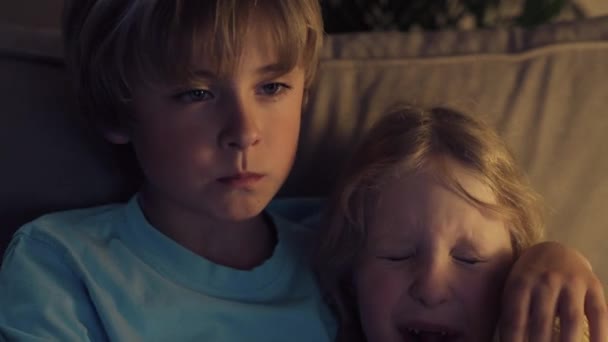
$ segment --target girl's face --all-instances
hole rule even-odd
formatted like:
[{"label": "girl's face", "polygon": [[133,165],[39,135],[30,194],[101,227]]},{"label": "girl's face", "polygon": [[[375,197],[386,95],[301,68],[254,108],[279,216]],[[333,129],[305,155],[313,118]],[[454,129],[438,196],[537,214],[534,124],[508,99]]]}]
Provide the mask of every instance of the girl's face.
[{"label": "girl's face", "polygon": [[[514,258],[510,236],[504,222],[487,210],[479,208],[438,181],[431,170],[410,175],[388,183],[382,189],[380,199],[369,228],[366,245],[355,274],[356,295],[363,329],[369,342],[416,341],[449,341],[486,342],[492,340],[499,310],[502,286]],[[495,203],[495,198],[491,190],[472,173],[454,161],[447,165],[452,169],[457,180],[469,194],[486,203]]]}]

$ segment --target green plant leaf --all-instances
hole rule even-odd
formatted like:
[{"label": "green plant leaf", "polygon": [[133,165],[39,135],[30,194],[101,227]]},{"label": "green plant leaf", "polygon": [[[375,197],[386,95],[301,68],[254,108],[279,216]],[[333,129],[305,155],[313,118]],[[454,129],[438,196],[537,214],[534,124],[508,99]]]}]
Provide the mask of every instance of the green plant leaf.
[{"label": "green plant leaf", "polygon": [[564,7],[570,2],[567,0],[525,0],[524,7],[522,13],[516,20],[517,23],[525,27],[530,27],[539,25],[548,22],[559,15]]}]

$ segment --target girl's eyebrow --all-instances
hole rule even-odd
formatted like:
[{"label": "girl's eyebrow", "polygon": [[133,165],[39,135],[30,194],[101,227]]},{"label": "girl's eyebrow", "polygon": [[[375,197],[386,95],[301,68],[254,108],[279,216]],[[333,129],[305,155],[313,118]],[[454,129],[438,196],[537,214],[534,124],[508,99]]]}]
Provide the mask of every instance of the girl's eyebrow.
[{"label": "girl's eyebrow", "polygon": [[455,242],[454,247],[459,248],[463,248],[471,250],[477,254],[481,255],[482,254],[488,254],[488,248],[487,241],[483,239],[477,239],[473,237],[461,237]]},{"label": "girl's eyebrow", "polygon": [[389,233],[385,233],[377,235],[372,239],[375,245],[389,246],[405,244],[411,243],[412,239],[411,234],[396,232],[391,232]]}]

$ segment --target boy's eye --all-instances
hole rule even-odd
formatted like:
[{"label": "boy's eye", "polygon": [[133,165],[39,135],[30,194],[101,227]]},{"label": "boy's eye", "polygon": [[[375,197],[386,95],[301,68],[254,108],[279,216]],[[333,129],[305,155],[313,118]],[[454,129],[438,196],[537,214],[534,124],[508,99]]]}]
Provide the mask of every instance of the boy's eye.
[{"label": "boy's eye", "polygon": [[290,89],[290,88],[287,84],[274,82],[272,83],[265,84],[261,87],[261,91],[264,95],[268,95],[270,96],[279,94],[286,89]]},{"label": "boy's eye", "polygon": [[198,102],[210,100],[214,98],[214,95],[210,92],[206,90],[202,89],[194,89],[179,93],[175,96],[177,100],[184,102]]}]

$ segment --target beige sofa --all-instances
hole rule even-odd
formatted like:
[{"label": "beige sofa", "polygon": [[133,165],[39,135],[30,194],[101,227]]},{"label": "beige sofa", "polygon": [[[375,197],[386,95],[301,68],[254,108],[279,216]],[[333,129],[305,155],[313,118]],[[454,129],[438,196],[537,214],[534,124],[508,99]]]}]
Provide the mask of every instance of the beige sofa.
[{"label": "beige sofa", "polygon": [[[292,174],[281,192],[281,196],[323,196],[332,185],[339,169],[352,147],[385,107],[399,100],[425,104],[443,104],[478,113],[497,126],[529,174],[534,185],[545,197],[550,210],[548,237],[578,248],[590,259],[601,279],[608,284],[608,38],[608,16],[571,24],[555,24],[527,32],[519,29],[464,32],[418,33],[409,34],[391,33],[358,34],[330,37],[324,49],[318,85],[312,93],[303,121],[300,151]],[[99,139],[79,116],[64,68],[59,35],[55,29],[39,30],[7,26],[0,28],[0,96],[3,107],[0,111],[0,251],[5,248],[12,233],[21,224],[47,211],[98,204],[127,198],[134,189],[134,180],[122,161],[123,153]]]}]

